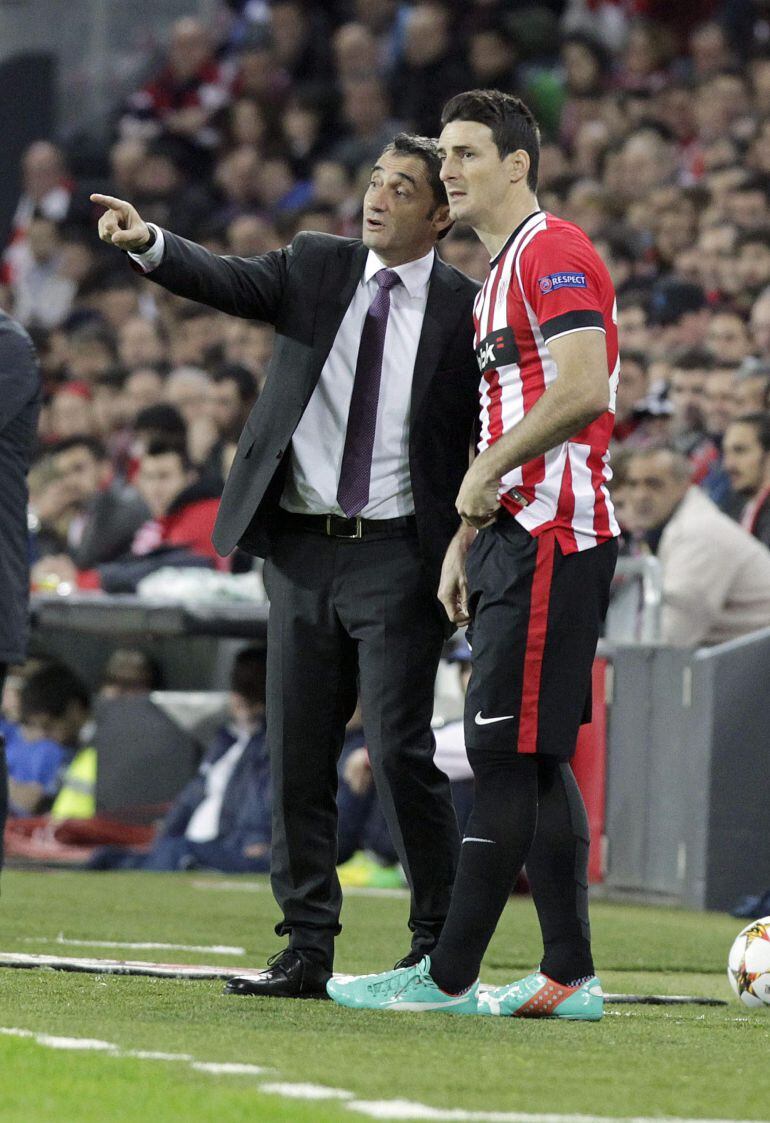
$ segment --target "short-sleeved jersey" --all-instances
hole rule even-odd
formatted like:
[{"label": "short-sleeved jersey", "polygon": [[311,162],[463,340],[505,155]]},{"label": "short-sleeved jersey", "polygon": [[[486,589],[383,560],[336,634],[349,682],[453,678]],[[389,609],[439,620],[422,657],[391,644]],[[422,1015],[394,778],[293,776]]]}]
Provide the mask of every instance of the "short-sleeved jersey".
[{"label": "short-sleeved jersey", "polygon": [[490,273],[474,304],[475,342],[480,371],[481,426],[478,449],[480,453],[517,425],[557,377],[557,367],[549,349],[549,341],[572,332],[599,329],[605,334],[610,408],[578,434],[502,477],[500,503],[534,536],[552,527],[564,554],[587,549],[620,534],[606,485],[611,477],[608,446],[613,426],[619,367],[615,295],[609,274],[585,233],[575,225],[539,210],[528,217],[514,232],[492,262]]}]

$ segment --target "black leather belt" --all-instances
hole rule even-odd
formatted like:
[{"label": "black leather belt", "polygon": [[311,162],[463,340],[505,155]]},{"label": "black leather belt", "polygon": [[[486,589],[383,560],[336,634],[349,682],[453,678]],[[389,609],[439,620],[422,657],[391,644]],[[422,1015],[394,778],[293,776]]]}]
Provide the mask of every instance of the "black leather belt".
[{"label": "black leather belt", "polygon": [[368,519],[359,517],[349,518],[332,514],[301,514],[280,510],[279,515],[281,525],[286,529],[307,531],[329,537],[354,540],[358,539],[396,537],[415,530],[417,521],[413,515],[388,519]]}]

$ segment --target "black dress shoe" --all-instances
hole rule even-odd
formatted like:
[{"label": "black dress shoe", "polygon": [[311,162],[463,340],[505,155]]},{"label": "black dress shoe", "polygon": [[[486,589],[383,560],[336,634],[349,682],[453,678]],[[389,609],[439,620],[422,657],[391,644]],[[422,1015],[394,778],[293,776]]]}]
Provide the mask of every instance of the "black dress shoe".
[{"label": "black dress shoe", "polygon": [[314,963],[295,950],[287,948],[270,958],[266,969],[254,976],[241,976],[230,978],[225,987],[224,994],[247,995],[265,997],[310,999],[327,999],[326,984],[332,973]]}]

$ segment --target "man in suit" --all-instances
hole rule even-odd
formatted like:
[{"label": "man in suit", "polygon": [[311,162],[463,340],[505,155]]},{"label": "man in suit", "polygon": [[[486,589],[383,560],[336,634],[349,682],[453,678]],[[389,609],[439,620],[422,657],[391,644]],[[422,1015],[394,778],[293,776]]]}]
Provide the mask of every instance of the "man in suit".
[{"label": "man in suit", "polygon": [[[29,555],[27,470],[37,435],[37,424],[41,401],[40,369],[32,341],[21,325],[0,310],[0,622],[0,694],[3,687],[8,664],[22,663],[26,657],[28,628]],[[0,736],[0,867],[3,859],[2,839],[7,812],[8,786],[4,743]]]},{"label": "man in suit", "polygon": [[411,889],[409,963],[435,944],[446,915],[460,845],[447,780],[433,763],[432,689],[448,621],[436,596],[443,554],[459,523],[454,501],[468,462],[476,411],[478,372],[473,350],[471,308],[478,286],[437,257],[434,245],[451,224],[434,141],[400,134],[379,156],[365,195],[362,241],[303,231],[287,248],[250,259],[219,257],[158,227],[148,226],[129,203],[99,194],[91,198],[109,209],[100,220],[101,238],[131,253],[137,265],[169,290],[232,314],[275,324],[276,342],[264,388],[246,423],[222,499],[213,541],[223,554],[238,546],[265,559],[265,579],[271,605],[268,632],[267,711],[274,794],[272,886],[284,918],[275,929],[290,945],[259,978],[231,981],[231,993],[323,998],[339,927],[341,895],[336,873],[336,761],[360,687],[365,735],[382,808]]}]

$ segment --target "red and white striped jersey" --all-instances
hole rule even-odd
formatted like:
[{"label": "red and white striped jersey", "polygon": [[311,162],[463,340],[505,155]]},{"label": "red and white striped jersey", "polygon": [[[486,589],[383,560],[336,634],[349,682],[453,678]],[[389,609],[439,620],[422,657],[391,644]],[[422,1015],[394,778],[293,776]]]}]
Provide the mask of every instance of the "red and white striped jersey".
[{"label": "red and white striped jersey", "polygon": [[534,536],[552,528],[564,554],[586,549],[620,534],[606,485],[611,477],[608,446],[613,426],[619,364],[614,290],[609,274],[585,233],[576,226],[539,210],[528,217],[514,232],[492,262],[490,273],[474,304],[475,342],[480,371],[481,428],[478,449],[481,453],[517,424],[557,377],[557,368],[548,346],[550,340],[575,331],[599,329],[605,333],[610,400],[609,410],[573,437],[502,477],[500,492],[501,503]]}]

